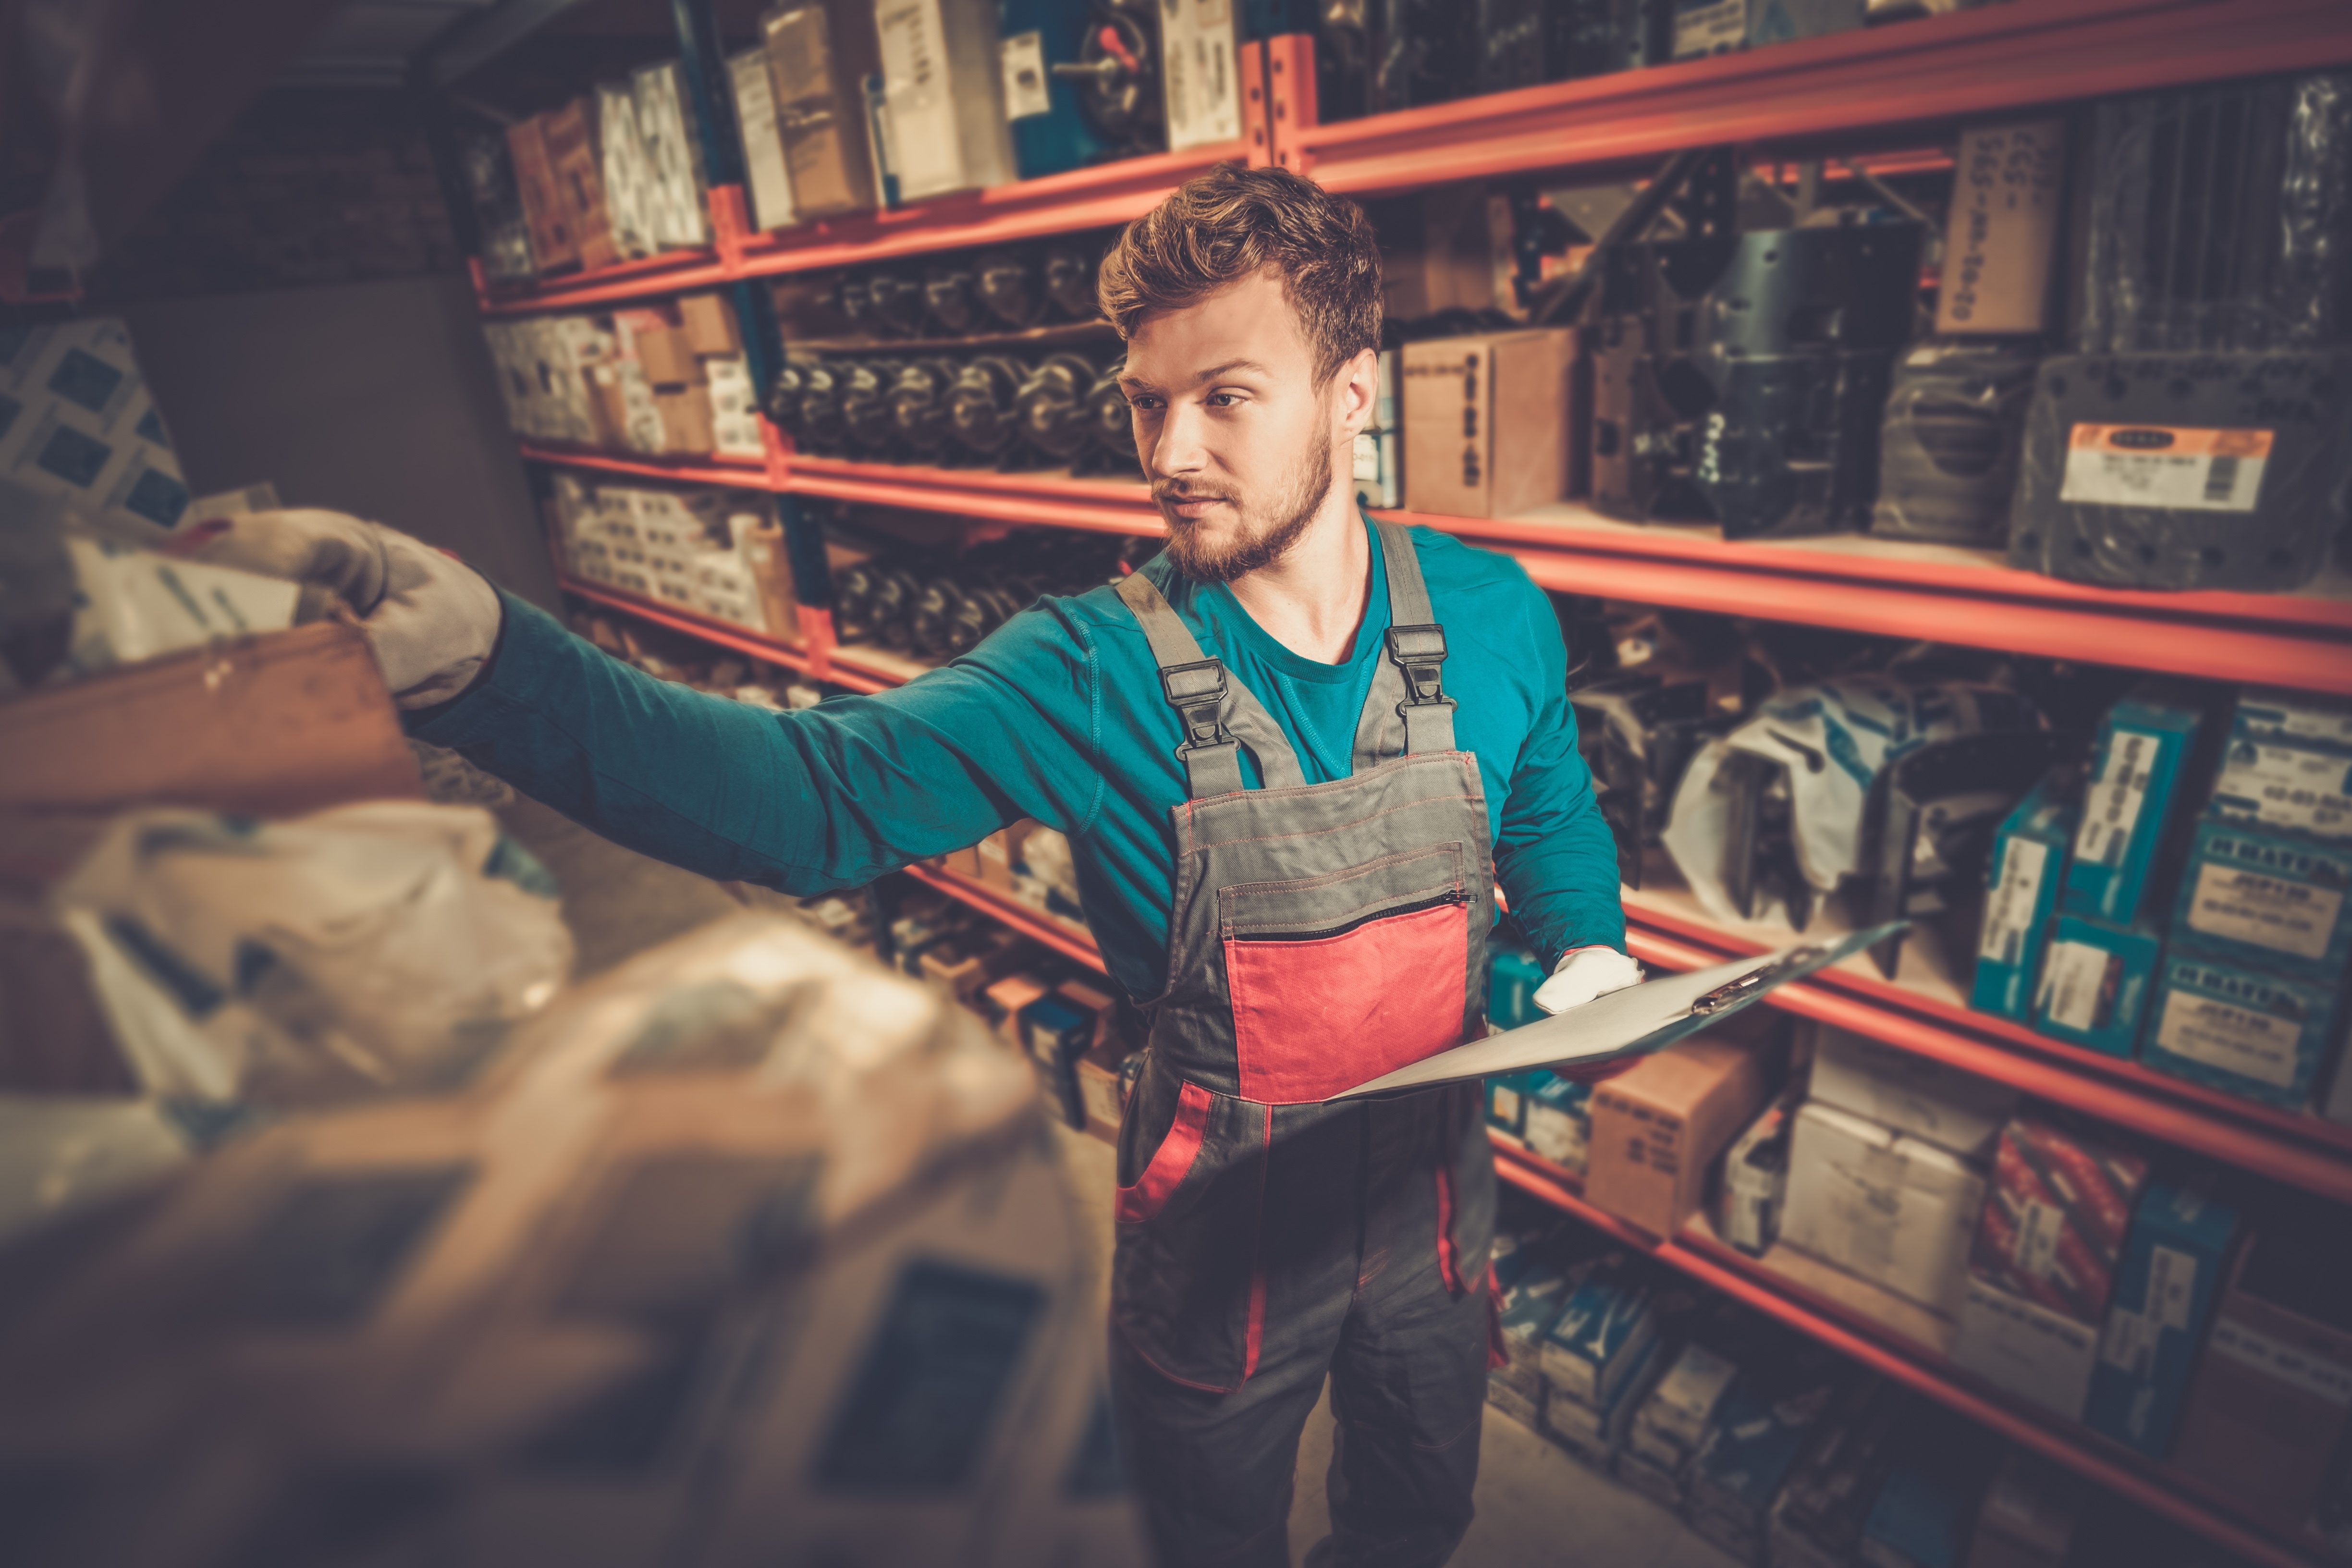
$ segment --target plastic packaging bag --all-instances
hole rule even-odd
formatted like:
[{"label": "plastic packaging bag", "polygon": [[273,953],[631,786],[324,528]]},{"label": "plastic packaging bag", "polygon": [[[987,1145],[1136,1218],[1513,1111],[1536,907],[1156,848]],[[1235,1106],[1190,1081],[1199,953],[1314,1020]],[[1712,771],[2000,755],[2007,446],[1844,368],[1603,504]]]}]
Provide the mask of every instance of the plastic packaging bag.
[{"label": "plastic packaging bag", "polygon": [[50,896],[51,911],[86,953],[101,1007],[133,1072],[150,1094],[209,1100],[310,1101],[382,1089],[422,1089],[450,1083],[553,995],[569,973],[573,950],[548,875],[480,809],[390,800],[347,805],[275,824],[177,808],[141,811],[120,817]]}]

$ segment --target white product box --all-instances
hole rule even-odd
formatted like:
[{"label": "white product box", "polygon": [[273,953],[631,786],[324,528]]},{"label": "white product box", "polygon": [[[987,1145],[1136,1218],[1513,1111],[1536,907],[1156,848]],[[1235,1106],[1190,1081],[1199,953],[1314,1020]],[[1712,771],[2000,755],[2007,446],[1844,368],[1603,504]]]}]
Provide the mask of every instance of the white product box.
[{"label": "white product box", "polygon": [[713,415],[714,451],[718,455],[759,458],[765,453],[757,416],[759,411],[748,365],[740,358],[709,358],[703,363]]},{"label": "white product box", "polygon": [[1817,1025],[1809,1098],[1969,1158],[1988,1158],[2000,1129],[2016,1109],[2018,1096],[2013,1089],[1841,1028]]},{"label": "white product box", "polygon": [[1630,1438],[1631,1448],[1664,1468],[1678,1472],[1696,1451],[1717,1408],[1740,1370],[1731,1360],[1698,1343],[1685,1346],[1636,1414]]},{"label": "white product box", "polygon": [[1972,1275],[1968,1277],[1952,1356],[1956,1363],[2007,1392],[2070,1420],[2080,1420],[2097,1359],[2099,1331],[1992,1286]]},{"label": "white product box", "polygon": [[598,140],[604,186],[604,205],[615,247],[624,260],[643,258],[656,253],[655,172],[641,133],[633,86],[627,82],[598,85],[595,95]]},{"label": "white product box", "polygon": [[1982,1170],[1942,1148],[1818,1101],[1808,1101],[1800,1110],[1791,1139],[1790,1175],[1780,1229],[1781,1241],[1948,1317],[1959,1307],[1969,1248],[1984,1196]]},{"label": "white product box", "polygon": [[1161,0],[1159,8],[1162,46],[1165,121],[1171,152],[1240,138],[1242,132],[1240,84],[1233,0]]},{"label": "white product box", "polygon": [[111,318],[95,318],[0,334],[0,479],[64,500],[84,515],[161,531],[181,523],[191,497],[161,416],[148,394],[124,324]]},{"label": "white product box", "polygon": [[1003,116],[998,54],[998,6],[991,0],[878,0],[876,12],[891,156],[900,202],[913,201],[965,189],[1006,184],[1017,176],[1009,125]]},{"label": "white product box", "polygon": [[640,68],[631,79],[639,134],[652,178],[649,205],[653,240],[657,249],[709,245],[710,237],[704,198],[700,151],[686,113],[681,61],[672,60]]},{"label": "white product box", "polygon": [[794,207],[765,48],[752,48],[731,57],[728,63],[746,167],[746,197],[751,226],[762,232],[793,223]]}]

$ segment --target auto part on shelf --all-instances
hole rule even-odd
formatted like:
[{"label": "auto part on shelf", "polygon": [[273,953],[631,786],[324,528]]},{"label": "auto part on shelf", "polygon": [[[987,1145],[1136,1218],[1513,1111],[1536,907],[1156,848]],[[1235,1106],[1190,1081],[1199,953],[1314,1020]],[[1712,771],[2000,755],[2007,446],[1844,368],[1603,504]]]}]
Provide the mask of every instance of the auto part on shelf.
[{"label": "auto part on shelf", "polygon": [[1034,324],[1043,314],[1045,300],[1034,258],[1018,250],[1002,250],[982,255],[976,263],[977,289],[980,300],[997,322],[1016,330]]},{"label": "auto part on shelf", "polygon": [[1094,365],[1083,357],[1067,352],[1047,355],[1032,370],[1016,395],[1020,431],[1026,444],[1048,458],[1067,464],[1084,452],[1092,438],[1088,395],[1097,377]]},{"label": "auto part on shelf", "polygon": [[838,371],[841,415],[847,443],[862,456],[872,460],[889,460],[897,444],[890,395],[899,374],[899,362],[887,359],[854,362]]},{"label": "auto part on shelf", "polygon": [[975,270],[968,261],[957,260],[934,265],[928,269],[923,288],[923,305],[931,323],[948,336],[963,336],[984,329]]},{"label": "auto part on shelf", "polygon": [[875,274],[867,282],[870,322],[879,336],[913,339],[922,334],[927,293],[923,283],[907,273],[889,271]]},{"label": "auto part on shelf", "polygon": [[778,369],[766,401],[769,419],[785,435],[798,440],[803,433],[803,397],[805,391],[805,366],[786,359]]},{"label": "auto part on shelf", "polygon": [[1714,520],[1730,539],[1854,530],[1866,525],[1876,489],[1877,439],[1893,355],[1908,335],[1915,310],[1922,228],[1910,222],[1758,230],[1626,246],[1610,256],[1601,279],[1594,366],[1591,494],[1598,510],[1632,520]]},{"label": "auto part on shelf", "polygon": [[807,450],[837,454],[846,448],[848,437],[842,411],[842,377],[835,365],[820,363],[807,365],[800,374],[801,394],[796,439]]},{"label": "auto part on shelf", "polygon": [[1139,460],[1134,435],[1132,412],[1118,379],[1126,370],[1123,357],[1106,368],[1088,389],[1085,399],[1089,446],[1073,466],[1075,471],[1103,471],[1132,476]]},{"label": "auto part on shelf", "polygon": [[[2057,751],[2057,739],[2047,731],[2006,731],[1928,743],[1890,763],[1878,776],[1864,826],[1864,886],[1857,925],[1936,920],[1956,952],[1966,952],[1979,924],[1993,836],[2009,811],[2046,774]],[[1870,952],[1882,975],[1895,979],[1908,926],[1874,945]]]},{"label": "auto part on shelf", "polygon": [[2042,362],[2029,407],[2009,535],[2010,564],[2072,581],[2142,588],[2286,591],[2305,584],[2326,565],[2344,521],[2352,482],[2352,353],[2241,352],[2055,356]]},{"label": "auto part on shelf", "polygon": [[989,457],[1000,456],[1013,444],[1017,431],[1015,397],[1026,374],[1019,363],[1006,356],[983,354],[967,363],[961,370],[950,395],[950,426],[957,442],[970,453]]},{"label": "auto part on shelf", "polygon": [[1106,0],[1087,20],[1076,61],[1052,65],[1052,74],[1076,85],[1080,115],[1107,146],[1106,158],[1119,158],[1165,150],[1158,21],[1151,0]]},{"label": "auto part on shelf", "polygon": [[1989,338],[1937,338],[1914,344],[1896,363],[1881,429],[1878,491],[1870,527],[1877,535],[1988,546],[2005,544],[2009,504],[2014,489],[2026,412],[2042,348],[2042,339]]},{"label": "auto part on shelf", "polygon": [[950,393],[959,371],[950,361],[936,357],[922,357],[908,361],[901,367],[887,396],[894,432],[908,451],[919,460],[937,462],[946,451],[951,439]]},{"label": "auto part on shelf", "polygon": [[1092,321],[1099,316],[1096,285],[1096,265],[1086,253],[1068,246],[1053,246],[1045,251],[1041,268],[1045,290],[1055,308],[1072,321]]},{"label": "auto part on shelf", "polygon": [[1711,683],[1704,674],[1620,672],[1570,691],[1570,702],[1577,712],[1580,743],[1601,791],[1598,805],[1617,844],[1621,880],[1637,889],[1642,886],[1644,854],[1664,827],[1683,771],[1700,744],[1737,724],[1741,715],[1711,700]]}]

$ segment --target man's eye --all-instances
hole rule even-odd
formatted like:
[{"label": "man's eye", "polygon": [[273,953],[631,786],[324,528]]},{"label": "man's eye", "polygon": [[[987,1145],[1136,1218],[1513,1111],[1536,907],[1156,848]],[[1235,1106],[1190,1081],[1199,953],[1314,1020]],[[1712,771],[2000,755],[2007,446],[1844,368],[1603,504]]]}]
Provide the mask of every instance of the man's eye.
[{"label": "man's eye", "polygon": [[1236,405],[1239,400],[1238,395],[1228,393],[1213,393],[1207,399],[1210,405],[1221,407]]},{"label": "man's eye", "polygon": [[1157,398],[1145,395],[1136,395],[1128,399],[1129,407],[1133,410],[1144,412],[1155,411],[1159,405]]}]

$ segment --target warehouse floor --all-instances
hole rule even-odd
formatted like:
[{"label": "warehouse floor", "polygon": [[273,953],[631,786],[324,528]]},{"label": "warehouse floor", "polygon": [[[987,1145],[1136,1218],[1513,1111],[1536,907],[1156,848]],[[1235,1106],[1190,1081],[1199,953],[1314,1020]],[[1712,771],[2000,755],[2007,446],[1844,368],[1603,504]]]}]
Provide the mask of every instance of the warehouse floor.
[{"label": "warehouse floor", "polygon": [[[1645,1568],[1731,1568],[1734,1560],[1696,1536],[1659,1506],[1580,1467],[1543,1438],[1490,1408],[1486,1415],[1476,1519],[1453,1562],[1455,1568],[1601,1568],[1640,1563]],[[644,948],[741,907],[718,884],[635,855],[584,831],[533,803],[520,801],[500,812],[509,830],[540,856],[564,888],[564,911],[579,946],[578,973],[592,974]],[[1290,1534],[1294,1556],[1302,1556],[1328,1526],[1322,1480],[1329,1458],[1331,1426],[1327,1402],[1310,1420],[1302,1441]],[[1062,1141],[1074,1183],[1097,1226],[1107,1256],[1112,1231],[1113,1151],[1100,1140],[1063,1129]]]}]

